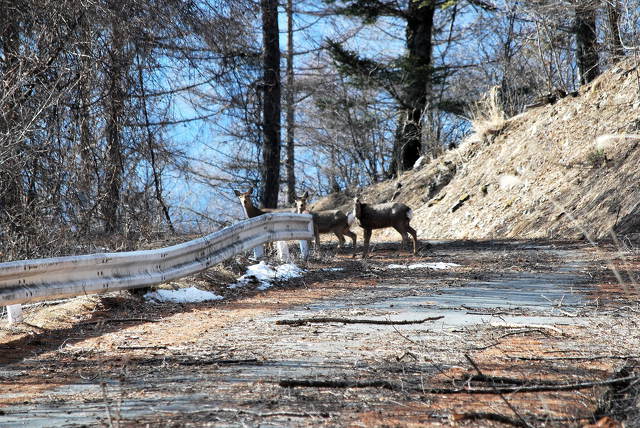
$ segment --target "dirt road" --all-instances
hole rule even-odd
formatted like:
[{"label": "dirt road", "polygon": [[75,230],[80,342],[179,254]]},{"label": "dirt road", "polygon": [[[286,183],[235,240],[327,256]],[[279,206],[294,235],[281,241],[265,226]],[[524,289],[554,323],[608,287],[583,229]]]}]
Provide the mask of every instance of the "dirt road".
[{"label": "dirt road", "polygon": [[[79,298],[26,308],[27,323],[0,329],[0,426],[342,426],[585,426],[608,414],[613,425],[627,417],[627,427],[639,422],[637,384],[640,306],[627,270],[637,279],[640,267],[638,254],[626,253],[622,259],[615,248],[604,246],[597,251],[582,243],[534,242],[464,242],[433,242],[416,257],[399,251],[395,245],[378,246],[367,263],[333,252],[328,246],[320,257],[302,265],[308,271],[304,277],[260,292],[248,286],[238,292],[214,283],[209,286],[226,297],[222,301],[192,304],[153,304],[126,293]],[[608,268],[611,258],[627,284],[622,286]]]}]

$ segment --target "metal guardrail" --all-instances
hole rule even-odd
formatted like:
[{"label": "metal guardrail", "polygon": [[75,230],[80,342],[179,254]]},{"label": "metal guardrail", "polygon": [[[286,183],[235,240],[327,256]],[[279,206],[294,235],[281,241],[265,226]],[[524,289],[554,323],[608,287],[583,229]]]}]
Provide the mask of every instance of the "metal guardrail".
[{"label": "metal guardrail", "polygon": [[312,218],[309,214],[271,213],[236,223],[229,227],[197,239],[170,247],[153,250],[73,256],[0,263],[0,307],[41,300],[143,287],[170,281],[202,271],[230,257],[271,241],[308,240],[313,237]]}]

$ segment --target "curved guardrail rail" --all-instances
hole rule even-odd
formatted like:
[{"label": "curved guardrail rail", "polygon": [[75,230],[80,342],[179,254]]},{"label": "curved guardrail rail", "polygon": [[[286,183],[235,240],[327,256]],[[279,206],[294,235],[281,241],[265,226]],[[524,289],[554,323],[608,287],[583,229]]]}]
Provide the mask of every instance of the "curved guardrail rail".
[{"label": "curved guardrail rail", "polygon": [[150,286],[194,274],[235,255],[271,241],[308,240],[313,238],[312,218],[309,214],[271,213],[237,223],[229,227],[197,239],[170,247],[153,250],[73,256],[0,263],[0,307],[35,301]]}]

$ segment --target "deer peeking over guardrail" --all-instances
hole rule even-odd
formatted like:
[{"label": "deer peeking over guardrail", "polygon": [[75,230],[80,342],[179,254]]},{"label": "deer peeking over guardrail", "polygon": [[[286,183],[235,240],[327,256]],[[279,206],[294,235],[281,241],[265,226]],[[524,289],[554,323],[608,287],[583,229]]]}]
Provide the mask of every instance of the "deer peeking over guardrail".
[{"label": "deer peeking over guardrail", "polygon": [[402,236],[402,246],[403,250],[408,239],[407,232],[412,236],[413,242],[413,254],[417,254],[417,232],[409,225],[413,214],[411,208],[404,204],[400,203],[368,204],[361,201],[357,196],[354,200],[354,214],[364,231],[364,245],[363,258],[368,257],[368,249],[371,236],[373,229],[392,227]]},{"label": "deer peeking over guardrail", "polygon": [[338,239],[340,248],[345,245],[345,235],[351,238],[353,242],[353,255],[355,258],[357,235],[350,230],[350,226],[354,223],[355,218],[352,213],[346,214],[340,210],[308,211],[307,204],[309,196],[307,191],[301,196],[296,196],[296,212],[299,214],[308,213],[313,216],[313,222],[316,252],[320,244],[319,235],[322,234],[334,233]]},{"label": "deer peeking over guardrail", "polygon": [[[251,196],[253,191],[253,187],[251,187],[245,192],[241,192],[237,190],[233,190],[235,194],[239,199],[247,218],[254,218],[269,213],[292,213],[296,210],[292,208],[282,208],[278,209],[266,208],[259,208],[254,205]],[[277,242],[278,251],[281,259],[286,260],[289,258],[288,248],[285,242]],[[300,241],[300,250],[302,255],[305,260],[308,256],[308,246],[306,241]],[[257,259],[263,257],[264,253],[262,246],[254,248],[254,254]]]},{"label": "deer peeking over guardrail", "polygon": [[251,196],[254,187],[250,187],[246,192],[241,192],[234,189],[234,193],[239,199],[243,208],[247,218],[253,218],[262,215],[266,213],[277,212],[293,212],[293,209],[279,209],[263,208],[259,208],[254,205]]}]

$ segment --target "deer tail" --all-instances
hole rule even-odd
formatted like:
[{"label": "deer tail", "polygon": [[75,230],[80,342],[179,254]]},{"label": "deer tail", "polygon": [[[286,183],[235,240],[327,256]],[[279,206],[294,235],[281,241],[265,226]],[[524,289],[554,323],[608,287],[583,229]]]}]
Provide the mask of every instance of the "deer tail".
[{"label": "deer tail", "polygon": [[412,209],[409,209],[406,214],[407,219],[410,220],[411,220],[413,216],[413,212]]},{"label": "deer tail", "polygon": [[347,216],[347,220],[348,226],[352,226],[355,221],[355,216],[353,212],[349,212]]}]

